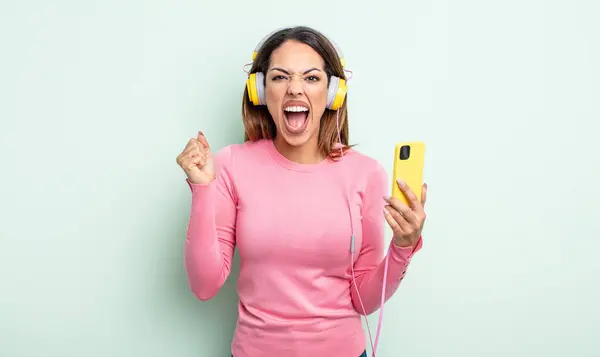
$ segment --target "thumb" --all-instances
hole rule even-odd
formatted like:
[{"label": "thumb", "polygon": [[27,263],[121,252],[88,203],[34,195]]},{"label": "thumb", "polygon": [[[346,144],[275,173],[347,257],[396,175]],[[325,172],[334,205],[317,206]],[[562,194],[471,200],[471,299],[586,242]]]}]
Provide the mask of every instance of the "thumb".
[{"label": "thumb", "polygon": [[197,140],[206,148],[210,148],[210,146],[207,140],[202,131],[199,131],[198,134]]}]

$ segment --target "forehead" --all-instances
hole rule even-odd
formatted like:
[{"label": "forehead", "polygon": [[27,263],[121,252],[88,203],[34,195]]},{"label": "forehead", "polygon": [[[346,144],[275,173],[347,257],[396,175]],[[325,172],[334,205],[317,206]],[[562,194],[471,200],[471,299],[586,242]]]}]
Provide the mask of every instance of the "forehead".
[{"label": "forehead", "polygon": [[270,63],[270,67],[281,67],[300,71],[307,68],[312,68],[314,67],[322,69],[324,68],[324,59],[311,47],[303,43],[295,41],[286,41],[271,54]]}]

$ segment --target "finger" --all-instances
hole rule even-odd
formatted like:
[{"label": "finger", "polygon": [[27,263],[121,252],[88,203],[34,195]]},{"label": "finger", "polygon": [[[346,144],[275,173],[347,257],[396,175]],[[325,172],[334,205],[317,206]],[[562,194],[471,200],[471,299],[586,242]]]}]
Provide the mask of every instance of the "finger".
[{"label": "finger", "polygon": [[388,204],[394,208],[397,212],[402,214],[405,220],[411,223],[417,223],[417,218],[414,211],[412,210],[406,205],[401,201],[394,197],[387,197],[385,199]]},{"label": "finger", "polygon": [[391,213],[391,212],[386,208],[390,206],[386,206],[383,210],[385,219],[395,235],[400,236],[398,235],[403,235],[403,232],[401,227],[398,223],[394,218]]},{"label": "finger", "polygon": [[397,184],[400,189],[404,194],[408,201],[411,207],[416,209],[421,207],[422,206],[419,202],[418,198],[417,197],[404,181],[397,179]]},{"label": "finger", "polygon": [[206,160],[205,157],[201,156],[196,156],[192,158],[190,158],[185,161],[183,166],[187,168],[188,170],[191,169],[200,167],[204,165]]},{"label": "finger", "polygon": [[426,200],[427,192],[427,183],[423,184],[422,189],[421,200],[421,204],[423,207],[424,208]]},{"label": "finger", "polygon": [[190,152],[188,156],[186,157],[191,158],[202,157],[204,161],[205,160],[207,159],[207,153],[201,150],[196,150],[191,152]]},{"label": "finger", "polygon": [[188,145],[184,151],[177,156],[176,160],[177,164],[183,167],[186,167],[187,163],[190,158],[194,158],[199,156],[203,156],[205,161],[207,156],[204,151],[200,146],[196,139],[191,139]]},{"label": "finger", "polygon": [[208,149],[210,147],[208,142],[206,138],[202,132],[200,131],[199,130],[197,140],[206,148]]},{"label": "finger", "polygon": [[184,155],[189,155],[193,153],[201,153],[205,152],[206,149],[203,148],[201,144],[197,141],[196,142],[196,143],[188,148],[188,149],[184,151]]},{"label": "finger", "polygon": [[411,222],[408,221],[404,215],[393,207],[391,206],[386,206],[387,211],[389,212],[391,216],[399,227],[402,232],[405,233],[412,231],[412,226]]},{"label": "finger", "polygon": [[183,151],[185,152],[187,150],[197,145],[198,144],[198,140],[194,138],[191,138],[186,145]]}]

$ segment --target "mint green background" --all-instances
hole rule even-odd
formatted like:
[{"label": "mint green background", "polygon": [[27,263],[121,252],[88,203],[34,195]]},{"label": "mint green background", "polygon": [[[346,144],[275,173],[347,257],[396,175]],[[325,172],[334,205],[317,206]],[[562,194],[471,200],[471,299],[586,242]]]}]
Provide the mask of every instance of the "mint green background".
[{"label": "mint green background", "polygon": [[[181,258],[190,200],[189,190],[174,158],[197,131],[202,128],[215,148],[242,141],[240,106],[245,77],[242,70],[259,38],[280,25],[307,24],[324,31],[339,43],[355,76],[350,83],[351,138],[361,151],[380,160],[389,170],[395,141],[424,140],[427,144],[428,219],[424,249],[415,257],[404,284],[386,307],[379,357],[465,357],[598,356],[600,323],[600,242],[600,143],[599,3],[595,1],[370,1],[239,2],[235,1],[1,1],[0,7],[0,357],[160,357],[227,356],[236,316],[235,283],[240,262],[218,297],[201,303],[189,292]],[[378,314],[370,317],[374,334]]]}]

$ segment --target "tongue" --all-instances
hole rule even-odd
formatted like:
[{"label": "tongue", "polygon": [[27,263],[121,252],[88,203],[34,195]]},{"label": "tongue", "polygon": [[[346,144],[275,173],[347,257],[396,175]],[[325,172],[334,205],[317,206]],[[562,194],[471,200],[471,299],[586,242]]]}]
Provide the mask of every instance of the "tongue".
[{"label": "tongue", "polygon": [[307,117],[308,113],[306,112],[290,112],[288,113],[287,114],[287,119],[289,126],[295,129],[302,127]]}]

